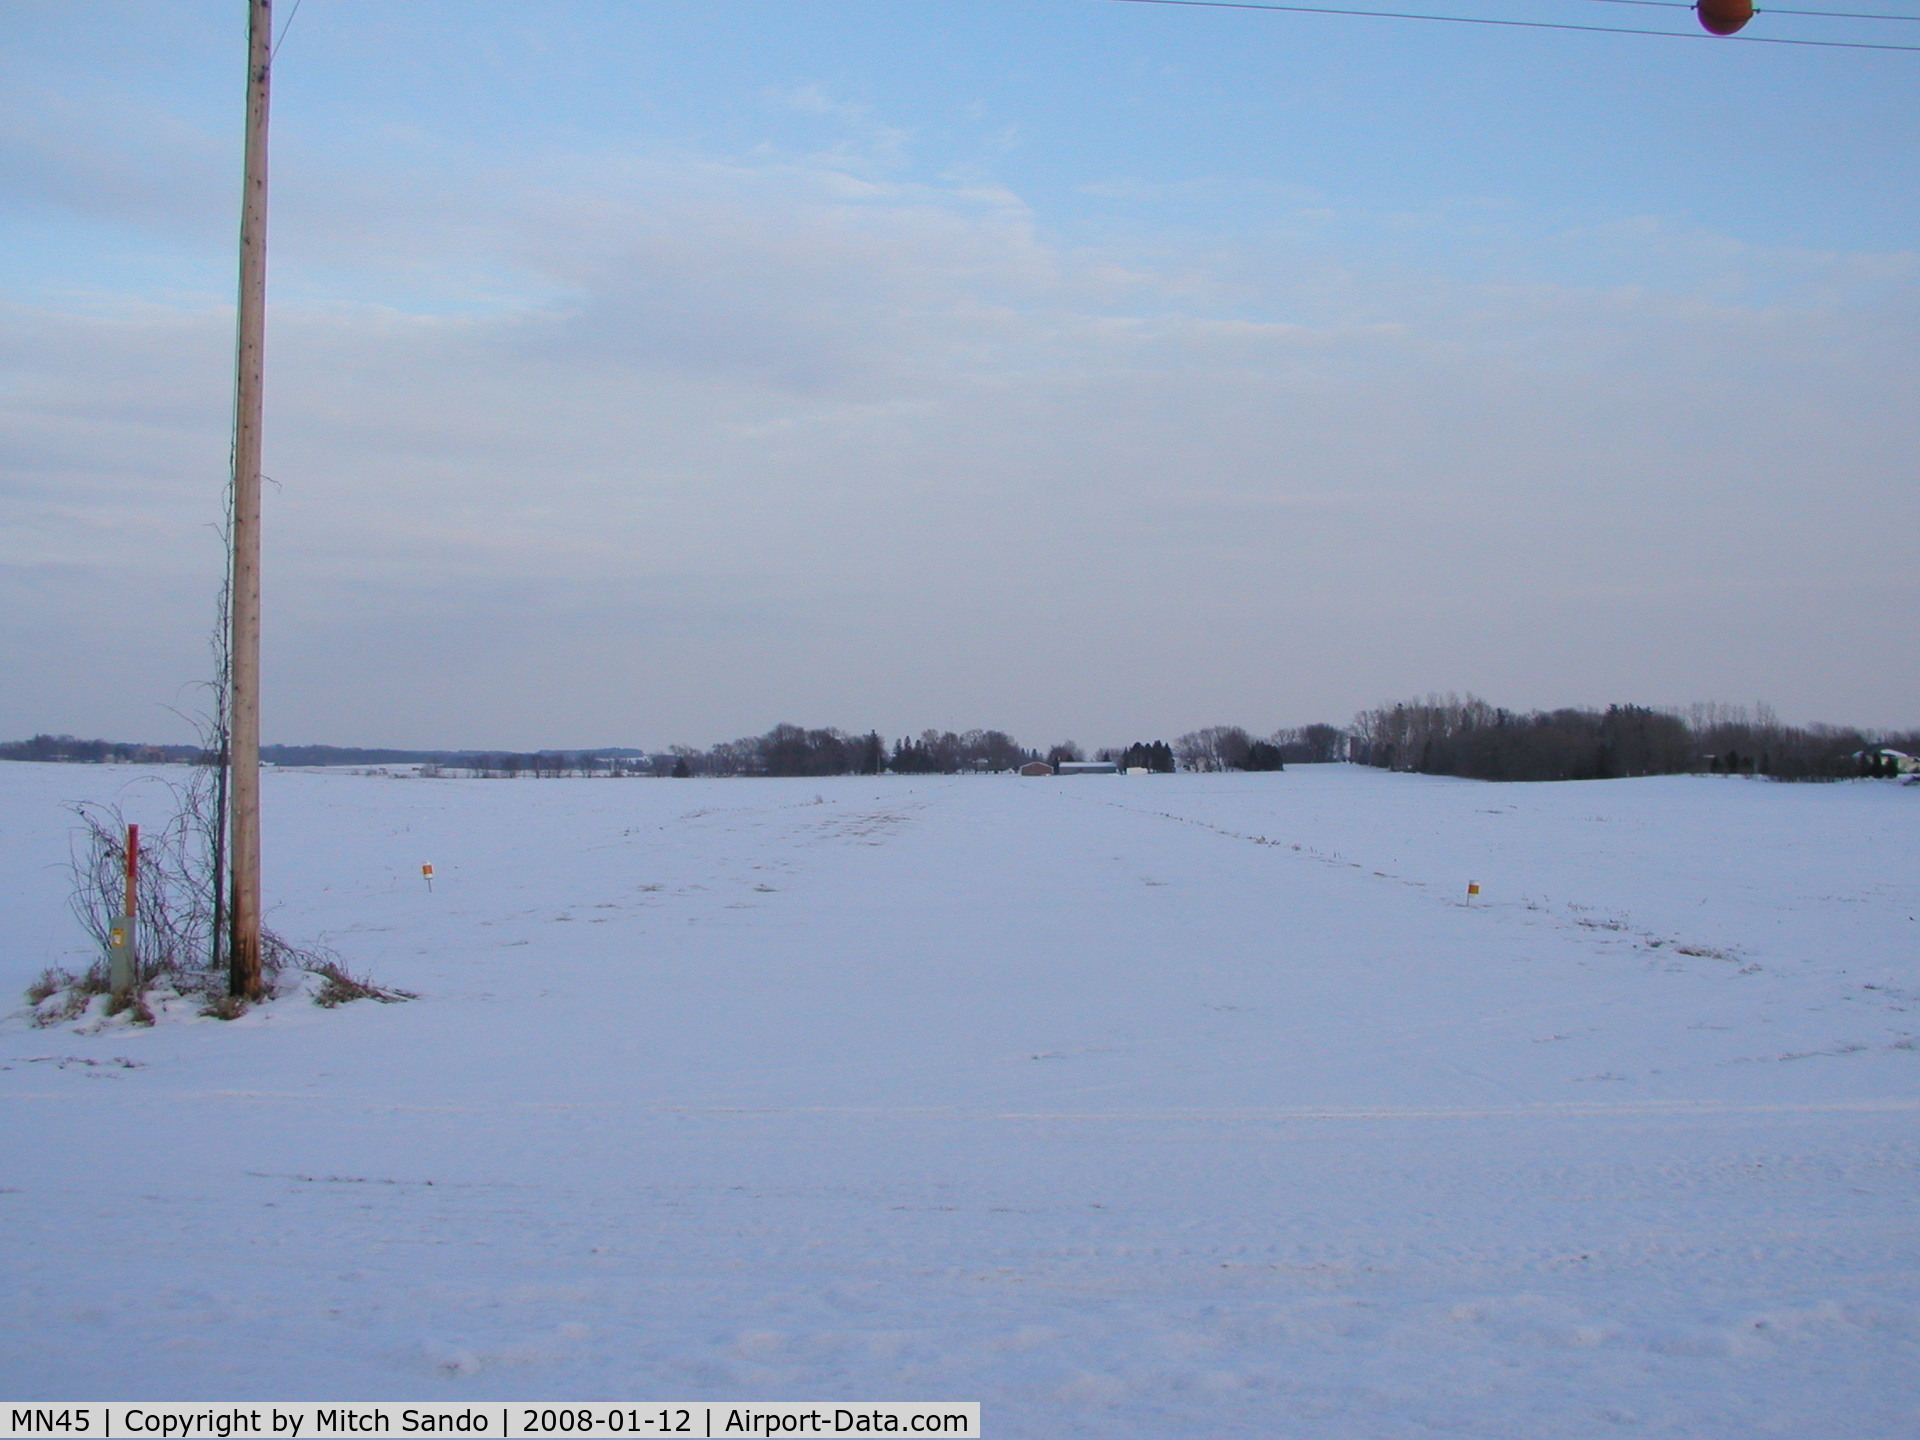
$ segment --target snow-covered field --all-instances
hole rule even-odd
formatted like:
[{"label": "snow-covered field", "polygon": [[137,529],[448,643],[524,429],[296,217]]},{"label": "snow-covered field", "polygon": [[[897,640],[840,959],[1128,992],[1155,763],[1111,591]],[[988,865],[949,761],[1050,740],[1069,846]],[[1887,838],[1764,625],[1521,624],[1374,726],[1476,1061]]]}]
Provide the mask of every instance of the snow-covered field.
[{"label": "snow-covered field", "polygon": [[[274,925],[422,998],[326,1011],[291,1000],[229,1022],[32,1030],[20,1013],[0,1026],[0,1391],[16,1397],[980,1399],[993,1437],[1913,1436],[1920,1428],[1920,790],[1876,782],[1800,787],[1705,777],[1511,787],[1312,766],[1273,775],[785,781],[461,781],[275,772],[265,782]],[[65,800],[111,797],[138,777],[127,769],[0,764],[0,981],[15,995],[45,964],[85,959],[64,903]]]}]

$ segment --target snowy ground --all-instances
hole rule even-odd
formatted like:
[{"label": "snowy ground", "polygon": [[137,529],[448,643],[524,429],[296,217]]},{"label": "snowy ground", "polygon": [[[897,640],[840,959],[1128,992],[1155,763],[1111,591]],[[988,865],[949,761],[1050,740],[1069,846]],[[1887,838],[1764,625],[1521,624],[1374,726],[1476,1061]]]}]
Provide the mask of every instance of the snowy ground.
[{"label": "snowy ground", "polygon": [[[1709,777],[1510,787],[1308,766],[1276,775],[788,781],[464,781],[275,772],[265,783],[275,925],[423,998],[325,1011],[290,1001],[242,1018],[83,1033],[0,1025],[0,1391],[14,1397],[979,1399],[992,1437],[1912,1436],[1920,1430],[1920,790],[1873,782],[1799,787]],[[0,981],[15,995],[48,961],[83,958],[63,906],[64,800],[112,795],[135,771],[0,764]]]}]

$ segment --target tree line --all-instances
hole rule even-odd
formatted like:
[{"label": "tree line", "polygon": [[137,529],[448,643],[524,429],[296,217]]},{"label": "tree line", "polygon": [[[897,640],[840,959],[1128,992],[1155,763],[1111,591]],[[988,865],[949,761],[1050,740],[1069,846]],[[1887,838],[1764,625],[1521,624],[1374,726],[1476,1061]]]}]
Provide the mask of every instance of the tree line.
[{"label": "tree line", "polygon": [[1234,770],[1271,771],[1283,769],[1286,763],[1330,763],[1346,759],[1347,734],[1343,729],[1325,723],[1296,728],[1283,728],[1260,738],[1237,726],[1216,726],[1186,733],[1173,742],[1171,750],[1181,769],[1204,772]]},{"label": "tree line", "polygon": [[761,735],[719,744],[703,750],[674,745],[665,755],[652,757],[654,772],[675,776],[745,776],[800,777],[851,774],[951,774],[1010,770],[1041,756],[1001,731],[976,729],[961,733],[928,729],[916,737],[900,737],[889,743],[876,731],[854,734],[834,728],[814,729],[783,723]]},{"label": "tree line", "polygon": [[[1785,725],[1767,706],[1698,705],[1676,712],[1623,703],[1595,709],[1510,711],[1473,696],[1447,694],[1383,705],[1359,713],[1348,727],[1319,723],[1257,735],[1234,725],[1205,727],[1176,737],[1096,750],[1093,759],[1152,773],[1282,770],[1287,764],[1351,761],[1384,769],[1494,780],[1600,779],[1697,771],[1811,781],[1894,773],[1884,747],[1920,754],[1920,732],[1885,736],[1850,727]],[[486,778],[765,776],[1004,773],[1040,759],[1056,766],[1089,758],[1072,739],[1033,749],[1000,730],[925,731],[899,738],[782,723],[763,733],[702,748],[675,745],[660,753],[622,747],[572,751],[499,752],[300,746],[263,746],[262,759],[280,765],[420,764],[423,774],[463,774]],[[156,746],[36,734],[31,740],[0,743],[0,759],[86,763],[212,762],[216,757],[196,746]]]},{"label": "tree line", "polygon": [[1449,694],[1376,707],[1354,717],[1348,751],[1355,762],[1393,770],[1494,780],[1601,779],[1692,772],[1756,775],[1785,780],[1828,780],[1892,773],[1892,760],[1879,752],[1888,747],[1911,753],[1920,748],[1920,732],[1885,737],[1850,727],[1784,725],[1770,708],[1707,704],[1676,712],[1629,704],[1610,705],[1604,710],[1568,708],[1516,713],[1477,698]]},{"label": "tree line", "polygon": [[201,747],[192,745],[154,745],[79,738],[69,735],[38,734],[26,740],[0,743],[0,759],[60,763],[156,763],[204,760],[208,758]]},{"label": "tree line", "polygon": [[[932,730],[888,742],[876,731],[855,733],[833,728],[807,728],[783,722],[763,734],[718,743],[705,748],[676,744],[659,753],[632,750],[508,752],[437,752],[410,757],[426,760],[429,773],[461,772],[484,778],[557,778],[573,776],[681,778],[702,777],[818,777],[854,774],[947,774],[1011,770],[1039,755],[998,730],[972,730],[962,734]],[[1079,751],[1068,741],[1059,750]]]}]

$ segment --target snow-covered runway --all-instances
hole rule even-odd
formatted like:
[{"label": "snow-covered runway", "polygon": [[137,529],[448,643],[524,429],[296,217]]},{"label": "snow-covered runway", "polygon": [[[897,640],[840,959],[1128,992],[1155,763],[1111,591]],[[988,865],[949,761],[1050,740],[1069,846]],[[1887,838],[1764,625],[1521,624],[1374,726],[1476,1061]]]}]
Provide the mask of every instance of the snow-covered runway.
[{"label": "snow-covered runway", "polygon": [[[1896,1436],[1920,1431],[1920,921],[1920,794],[1887,784],[1789,786],[1700,778],[1510,787],[1307,766],[1276,775],[764,781],[464,781],[272,773],[266,787],[273,923],[422,998],[327,1012],[288,1001],[230,1022],[0,1031],[1,1390],[27,1397],[980,1399],[993,1436]],[[117,794],[128,770],[0,764],[0,850],[11,898],[0,924],[0,979],[18,991],[46,963],[81,958],[63,903],[64,800]]]}]

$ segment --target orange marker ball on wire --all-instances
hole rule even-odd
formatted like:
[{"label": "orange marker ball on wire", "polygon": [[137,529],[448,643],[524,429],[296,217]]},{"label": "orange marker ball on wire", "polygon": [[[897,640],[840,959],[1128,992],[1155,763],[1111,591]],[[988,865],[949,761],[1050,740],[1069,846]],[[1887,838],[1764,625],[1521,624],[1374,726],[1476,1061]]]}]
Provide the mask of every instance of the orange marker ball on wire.
[{"label": "orange marker ball on wire", "polygon": [[1742,29],[1754,14],[1753,0],[1696,0],[1695,9],[1700,23],[1709,33],[1722,36],[1731,35]]}]

